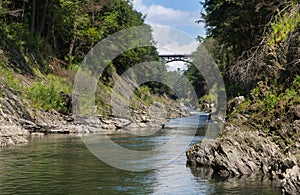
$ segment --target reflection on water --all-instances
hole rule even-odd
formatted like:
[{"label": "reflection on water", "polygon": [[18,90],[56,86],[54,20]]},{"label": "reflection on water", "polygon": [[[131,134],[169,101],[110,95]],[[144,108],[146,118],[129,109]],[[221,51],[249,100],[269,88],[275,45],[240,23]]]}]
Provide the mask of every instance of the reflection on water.
[{"label": "reflection on water", "polygon": [[277,195],[281,194],[279,190],[273,189],[271,188],[272,184],[267,177],[255,176],[243,176],[223,179],[213,174],[213,170],[201,167],[191,167],[191,172],[193,175],[195,180],[201,184],[213,186],[205,194],[211,194],[215,195],[220,194],[229,194],[227,195],[236,194],[272,194]]},{"label": "reflection on water", "polygon": [[[212,177],[209,169],[191,168],[186,167],[186,160],[184,152],[169,164],[158,169],[139,172],[124,171],[110,166],[104,163],[91,154],[80,138],[75,136],[62,135],[60,136],[46,136],[42,138],[33,138],[28,145],[6,148],[0,150],[0,194],[279,194],[279,191],[272,188],[270,182],[255,178],[236,178],[224,181]],[[167,141],[175,134],[181,133],[182,138],[178,142],[171,147],[181,147],[183,142],[188,139],[184,136],[191,136],[183,131],[188,128],[187,124],[191,122],[194,116],[184,119],[186,123],[181,122],[177,119],[168,124],[166,129],[162,130],[151,136],[135,136],[128,134],[114,135],[110,135],[112,140],[121,145],[130,149],[148,150],[161,146],[162,142]],[[197,142],[201,140],[205,132],[205,126],[198,128],[197,135],[193,138],[193,142]],[[159,164],[163,154],[159,154],[156,159],[155,155],[151,162]]]}]

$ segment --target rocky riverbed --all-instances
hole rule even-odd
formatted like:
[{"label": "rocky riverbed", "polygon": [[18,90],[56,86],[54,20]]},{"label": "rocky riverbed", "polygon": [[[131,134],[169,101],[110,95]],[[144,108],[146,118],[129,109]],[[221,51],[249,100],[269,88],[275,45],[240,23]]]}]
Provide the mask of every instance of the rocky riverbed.
[{"label": "rocky riverbed", "polygon": [[[44,111],[31,108],[19,97],[18,92],[8,89],[2,85],[1,86],[2,97],[0,99],[0,118],[1,122],[0,129],[0,147],[4,147],[19,144],[24,144],[28,142],[27,137],[31,135],[58,134],[67,134],[71,133],[75,134],[82,133],[101,133],[121,131],[125,128],[157,127],[162,126],[168,119],[173,118],[181,117],[190,115],[187,111],[181,110],[181,106],[178,102],[170,100],[169,102],[163,104],[155,102],[150,106],[143,105],[138,110],[131,107],[131,116],[127,117],[107,116],[102,116],[100,115],[88,118],[71,115],[64,115],[54,110]],[[164,111],[165,115],[161,115],[162,111]]]}]

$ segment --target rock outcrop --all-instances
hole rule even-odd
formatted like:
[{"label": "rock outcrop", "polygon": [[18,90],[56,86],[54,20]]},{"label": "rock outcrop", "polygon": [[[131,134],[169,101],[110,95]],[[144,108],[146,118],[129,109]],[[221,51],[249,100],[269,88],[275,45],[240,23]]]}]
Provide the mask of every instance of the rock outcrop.
[{"label": "rock outcrop", "polygon": [[182,117],[190,114],[185,111],[181,110],[180,103],[171,101],[164,105],[160,103],[156,102],[149,106],[142,105],[140,110],[131,108],[131,116],[96,116],[89,118],[79,117],[75,115],[66,115],[53,110],[45,111],[34,109],[23,102],[19,96],[19,92],[9,89],[0,83],[0,89],[2,93],[2,97],[0,99],[0,119],[1,123],[0,128],[0,147],[12,146],[17,144],[28,143],[27,138],[32,135],[49,134],[89,133],[103,133],[121,131],[122,129],[127,128],[156,127],[160,127],[171,118]]},{"label": "rock outcrop", "polygon": [[296,155],[288,150],[284,151],[268,136],[260,131],[252,130],[247,126],[238,126],[230,124],[227,124],[221,133],[221,135],[215,140],[205,139],[200,143],[193,146],[186,152],[188,165],[194,167],[207,167],[212,169],[215,174],[228,178],[234,177],[234,176],[262,174],[268,177],[273,181],[274,185],[280,188],[287,194],[299,194],[300,190],[300,181],[299,156]]}]

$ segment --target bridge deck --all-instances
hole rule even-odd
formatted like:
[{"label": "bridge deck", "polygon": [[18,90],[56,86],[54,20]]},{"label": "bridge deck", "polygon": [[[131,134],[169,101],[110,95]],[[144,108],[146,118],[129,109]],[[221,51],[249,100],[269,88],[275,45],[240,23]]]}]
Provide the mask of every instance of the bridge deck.
[{"label": "bridge deck", "polygon": [[192,57],[192,55],[190,54],[162,54],[158,56],[162,58],[169,57]]},{"label": "bridge deck", "polygon": [[160,58],[164,60],[165,63],[171,63],[169,62],[179,61],[191,63],[191,59],[192,55],[190,54],[163,54],[159,55]]}]

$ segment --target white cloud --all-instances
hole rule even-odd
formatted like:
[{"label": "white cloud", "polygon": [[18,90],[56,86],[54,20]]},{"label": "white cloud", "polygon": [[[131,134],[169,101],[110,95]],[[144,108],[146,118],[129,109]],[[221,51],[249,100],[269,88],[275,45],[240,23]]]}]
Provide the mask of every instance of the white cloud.
[{"label": "white cloud", "polygon": [[197,49],[198,46],[198,42],[193,38],[189,35],[183,32],[173,29],[169,27],[161,26],[152,26],[153,30],[153,37],[155,41],[156,43],[157,41],[157,48],[160,54],[190,54]]},{"label": "white cloud", "polygon": [[176,54],[190,54],[196,50],[198,46],[197,42],[195,41],[188,44],[183,45],[179,45],[178,42],[174,41],[172,42],[168,42],[170,43],[160,46],[162,45],[158,45],[158,49],[159,53],[166,54],[171,54],[169,53]]},{"label": "white cloud", "polygon": [[[181,10],[177,10],[170,8],[164,7],[160,5],[153,4],[148,6],[143,4],[143,0],[134,0],[133,3],[135,9],[139,11],[146,16],[145,22],[151,25],[153,29],[153,37],[157,44],[157,49],[160,54],[190,54],[197,49],[198,45],[197,41],[192,37],[186,33],[174,29],[179,28],[184,29],[190,27],[197,29],[202,28],[201,25],[195,23],[196,20],[199,19],[199,12],[192,12]],[[168,64],[168,70],[177,70],[179,67],[181,70],[186,69],[185,62],[173,62]]]},{"label": "white cloud", "polygon": [[146,22],[150,24],[151,25],[163,25],[173,27],[186,25],[189,26],[195,26],[199,27],[199,25],[195,24],[195,21],[199,19],[199,13],[198,11],[194,12],[192,12],[181,10],[177,10],[159,5],[153,4],[147,7],[144,3],[143,5],[143,0],[134,0],[133,3],[135,9],[146,15]]},{"label": "white cloud", "polygon": [[183,62],[178,62],[174,61],[176,62],[171,62],[166,65],[167,66],[167,70],[170,71],[177,71],[178,69],[182,70],[186,70],[187,68],[186,64]]},{"label": "white cloud", "polygon": [[[153,37],[157,44],[156,46],[159,53],[162,54],[190,54],[196,50],[198,46],[198,42],[186,33],[172,29],[173,28],[162,26],[152,26],[153,30]],[[186,70],[186,62],[176,61],[167,64],[167,69],[170,71],[176,71],[178,68],[182,70]]]}]

